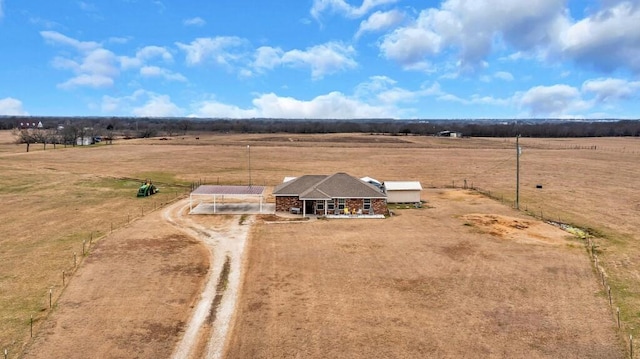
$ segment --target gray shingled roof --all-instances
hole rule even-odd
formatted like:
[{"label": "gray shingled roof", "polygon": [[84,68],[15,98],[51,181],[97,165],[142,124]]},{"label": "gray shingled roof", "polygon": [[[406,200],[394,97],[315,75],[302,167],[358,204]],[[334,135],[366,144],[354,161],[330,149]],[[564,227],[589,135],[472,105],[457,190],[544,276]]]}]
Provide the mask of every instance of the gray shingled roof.
[{"label": "gray shingled roof", "polygon": [[305,175],[279,185],[274,189],[273,194],[276,196],[297,196],[301,199],[310,200],[319,199],[342,198],[386,198],[386,195],[373,185],[362,181],[345,173],[337,173],[329,176],[323,175]]}]

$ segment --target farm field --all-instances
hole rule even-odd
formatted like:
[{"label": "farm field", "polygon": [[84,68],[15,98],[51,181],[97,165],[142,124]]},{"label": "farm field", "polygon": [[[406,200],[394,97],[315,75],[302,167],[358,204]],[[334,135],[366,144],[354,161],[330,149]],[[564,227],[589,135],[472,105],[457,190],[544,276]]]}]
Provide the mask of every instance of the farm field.
[{"label": "farm field", "polygon": [[[454,139],[356,134],[310,135],[207,135],[171,137],[167,142],[156,139],[115,141],[113,146],[43,149],[33,144],[29,153],[14,143],[9,132],[0,132],[0,199],[3,211],[0,263],[0,344],[16,354],[48,340],[53,319],[61,321],[72,291],[62,293],[62,270],[75,287],[90,276],[84,268],[97,268],[101,253],[119,253],[116,248],[155,239],[166,244],[178,238],[174,229],[158,224],[158,209],[186,193],[191,182],[247,184],[249,158],[254,184],[276,186],[286,176],[344,171],[355,176],[369,176],[382,180],[417,180],[430,189],[422,194],[428,208],[399,211],[398,216],[373,222],[320,221],[302,224],[270,224],[256,221],[248,244],[237,316],[229,338],[228,357],[317,356],[343,346],[351,352],[392,357],[421,354],[463,355],[478,352],[497,357],[532,353],[539,357],[573,356],[580,357],[623,357],[624,338],[637,333],[640,322],[639,224],[640,196],[634,188],[640,144],[637,138],[522,139],[520,213],[510,208],[515,196],[515,145],[513,139]],[[593,230],[599,261],[612,288],[613,304],[621,309],[622,331],[616,331],[613,312],[581,242],[550,226],[544,229],[546,241],[520,230],[507,234],[485,228],[486,215],[500,215],[507,225],[526,219],[528,229],[538,227],[525,212]],[[196,242],[184,248],[130,263],[131,272],[149,270],[140,280],[156,289],[173,285],[182,274],[155,277],[151,269],[170,261],[201,268],[207,255]],[[204,285],[197,273],[182,281],[183,293],[169,312],[158,312],[156,324],[166,328],[189,316],[194,296]],[[142,199],[134,198],[138,184],[149,177],[162,189],[159,195]],[[466,191],[450,191],[444,187],[462,187],[465,180],[468,186],[490,191],[494,201]],[[158,309],[147,306],[149,299],[128,299],[127,304],[142,315]],[[81,263],[75,275],[73,253],[82,254],[82,242],[94,238],[89,256],[78,255]],[[29,339],[29,316],[35,319],[35,341]],[[140,351],[142,357],[155,350],[165,351],[167,343]],[[55,306],[48,310],[50,288]],[[139,235],[157,227],[157,234]]]}]

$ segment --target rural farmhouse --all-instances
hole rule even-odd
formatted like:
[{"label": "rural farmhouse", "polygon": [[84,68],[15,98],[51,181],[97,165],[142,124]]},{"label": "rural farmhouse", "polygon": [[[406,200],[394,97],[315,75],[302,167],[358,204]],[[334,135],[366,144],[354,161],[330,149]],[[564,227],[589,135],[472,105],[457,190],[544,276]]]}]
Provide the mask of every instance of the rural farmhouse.
[{"label": "rural farmhouse", "polygon": [[385,181],[383,184],[387,197],[388,203],[420,203],[422,186],[419,181]]},{"label": "rural farmhouse", "polygon": [[348,214],[371,215],[383,215],[387,213],[386,196],[382,191],[371,184],[362,181],[345,173],[337,173],[332,175],[305,175],[285,182],[275,187],[273,193],[276,203],[276,211],[298,212],[305,216],[310,214],[319,215],[335,215]]}]

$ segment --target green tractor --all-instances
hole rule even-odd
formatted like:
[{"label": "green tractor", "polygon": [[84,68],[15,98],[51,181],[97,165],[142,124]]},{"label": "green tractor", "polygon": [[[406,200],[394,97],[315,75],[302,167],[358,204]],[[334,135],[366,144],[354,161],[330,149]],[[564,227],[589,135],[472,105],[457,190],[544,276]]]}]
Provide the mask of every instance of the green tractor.
[{"label": "green tractor", "polygon": [[159,190],[150,180],[146,180],[139,188],[137,195],[137,197],[144,197],[149,196],[155,194],[159,192]]}]

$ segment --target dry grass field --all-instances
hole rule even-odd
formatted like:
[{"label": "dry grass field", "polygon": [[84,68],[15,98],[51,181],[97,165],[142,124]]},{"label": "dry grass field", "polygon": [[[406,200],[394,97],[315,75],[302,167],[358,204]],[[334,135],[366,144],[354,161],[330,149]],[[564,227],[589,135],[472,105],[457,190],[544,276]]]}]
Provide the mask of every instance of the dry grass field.
[{"label": "dry grass field", "polygon": [[[169,246],[175,236],[144,232],[157,226],[154,209],[185,193],[190,181],[229,184],[248,184],[249,150],[253,183],[274,186],[285,176],[343,171],[384,180],[416,179],[432,189],[423,194],[430,208],[400,211],[397,217],[371,222],[320,221],[302,224],[256,224],[249,245],[239,311],[229,344],[228,356],[326,356],[342,347],[349,352],[391,357],[420,355],[467,356],[482,352],[488,356],[587,357],[620,357],[624,346],[622,339],[640,328],[640,233],[640,195],[635,188],[640,141],[636,138],[556,139],[522,139],[520,213],[510,209],[515,193],[515,148],[513,139],[458,139],[350,134],[320,135],[207,135],[176,137],[164,142],[157,139],[117,141],[113,145],[54,149],[32,145],[30,154],[14,144],[10,133],[0,131],[0,200],[2,207],[0,249],[0,345],[14,354],[51,340],[47,334],[70,310],[61,296],[63,269],[71,282],[90,281],[91,266],[99,269],[100,253],[118,253],[116,248],[154,239]],[[622,331],[616,331],[614,317],[582,243],[547,227],[543,232],[551,239],[542,241],[538,232],[522,235],[511,233],[514,221],[534,221],[524,212],[590,229],[614,299],[614,307],[621,307]],[[195,273],[185,285],[183,296],[174,300],[182,305],[151,315],[157,325],[170,326],[188,315],[191,297],[201,286]],[[169,261],[183,261],[188,252],[196,267],[204,258],[195,244],[130,264],[133,272]],[[467,194],[459,198],[442,188],[463,185],[464,180],[505,203]],[[162,188],[159,195],[142,199],[134,198],[140,179],[151,178]],[[154,277],[151,269],[140,278],[149,278],[150,290],[173,285],[182,274]],[[140,348],[128,343],[143,356],[167,349],[167,344]],[[144,312],[157,310],[131,298],[127,304]],[[82,257],[82,242],[94,238],[89,256]],[[36,340],[29,340],[29,316],[34,315]],[[55,322],[49,322],[49,289],[53,297]],[[81,263],[77,273],[72,275],[74,251]],[[526,228],[539,228],[535,222],[527,223]]]}]

